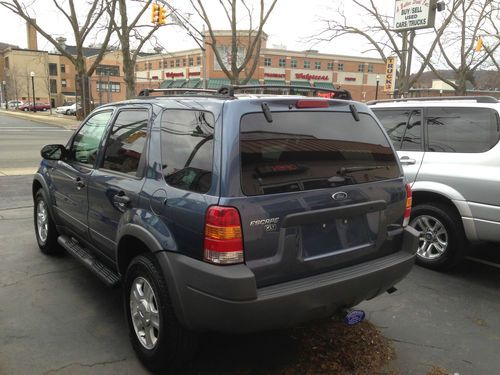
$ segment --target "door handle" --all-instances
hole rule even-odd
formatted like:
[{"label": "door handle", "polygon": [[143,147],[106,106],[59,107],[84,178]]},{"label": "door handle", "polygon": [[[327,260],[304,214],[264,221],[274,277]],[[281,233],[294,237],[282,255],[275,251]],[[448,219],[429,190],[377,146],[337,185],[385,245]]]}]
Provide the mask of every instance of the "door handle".
[{"label": "door handle", "polygon": [[124,206],[130,203],[131,200],[130,199],[124,192],[119,192],[121,193],[116,194],[113,199],[117,203]]},{"label": "door handle", "polygon": [[416,164],[416,160],[414,159],[412,159],[406,156],[400,158],[400,163],[403,165],[412,165]]},{"label": "door handle", "polygon": [[81,190],[84,186],[85,188],[85,184],[84,182],[80,177],[76,177],[75,181],[74,179],[74,183],[76,186],[77,190]]}]

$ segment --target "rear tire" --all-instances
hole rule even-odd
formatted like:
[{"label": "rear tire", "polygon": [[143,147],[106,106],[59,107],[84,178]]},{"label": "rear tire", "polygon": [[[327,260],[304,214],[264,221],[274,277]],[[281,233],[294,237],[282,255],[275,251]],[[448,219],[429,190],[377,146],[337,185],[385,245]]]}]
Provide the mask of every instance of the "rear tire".
[{"label": "rear tire", "polygon": [[414,228],[421,232],[419,239],[419,246],[416,260],[419,265],[428,268],[442,271],[451,269],[459,263],[463,259],[468,242],[467,242],[460,218],[449,206],[439,203],[427,203],[415,206],[412,210],[410,224]]},{"label": "rear tire", "polygon": [[178,367],[186,362],[194,356],[196,348],[197,336],[192,332],[183,327],[177,320],[169,294],[167,285],[160,268],[153,254],[145,253],[134,258],[127,269],[123,291],[124,295],[125,309],[131,343],[141,362],[151,371],[163,371]]},{"label": "rear tire", "polygon": [[62,252],[62,248],[58,245],[57,240],[58,235],[56,227],[50,214],[46,196],[43,190],[39,189],[35,195],[34,204],[34,219],[35,233],[38,246],[42,253],[50,255],[58,254]]}]

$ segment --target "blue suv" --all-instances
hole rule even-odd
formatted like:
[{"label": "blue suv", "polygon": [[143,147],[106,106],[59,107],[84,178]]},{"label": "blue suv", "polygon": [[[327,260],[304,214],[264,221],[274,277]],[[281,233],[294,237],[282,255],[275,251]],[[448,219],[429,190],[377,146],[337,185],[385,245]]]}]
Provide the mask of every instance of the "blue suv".
[{"label": "blue suv", "polygon": [[245,332],[272,329],[327,316],[389,290],[411,270],[418,245],[418,233],[407,225],[410,217],[411,191],[405,180],[393,147],[383,128],[365,105],[350,100],[297,96],[234,94],[234,86],[222,91],[192,90],[180,95],[177,91],[147,92],[140,98],[99,107],[85,120],[66,145],[47,145],[41,151],[43,159],[33,182],[35,234],[42,253],[52,254],[65,249],[110,286],[122,284],[124,304],[132,344],[140,359],[149,369],[158,370],[181,364],[193,354],[197,333],[206,331]]}]

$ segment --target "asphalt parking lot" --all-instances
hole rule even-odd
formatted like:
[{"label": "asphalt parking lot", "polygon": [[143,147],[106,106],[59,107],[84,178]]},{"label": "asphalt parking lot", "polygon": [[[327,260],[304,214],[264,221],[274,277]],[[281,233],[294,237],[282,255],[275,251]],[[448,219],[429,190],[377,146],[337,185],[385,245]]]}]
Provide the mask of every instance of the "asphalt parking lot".
[{"label": "asphalt parking lot", "polygon": [[[38,251],[33,233],[32,212],[30,192],[31,176],[0,177],[1,194],[0,203],[0,322],[0,374],[137,374],[146,373],[137,360],[129,344],[123,315],[120,290],[110,290],[69,256],[45,257]],[[475,262],[467,261],[452,274],[443,274],[416,267],[408,277],[398,285],[398,291],[361,304],[368,317],[394,345],[397,357],[390,365],[390,370],[396,370],[401,374],[425,374],[434,366],[442,367],[452,373],[482,375],[498,373],[500,366],[500,272],[498,268]],[[249,336],[228,336],[210,335],[202,342],[198,358],[211,358],[211,366],[206,372],[197,365],[195,373],[234,373],[234,368],[248,368],[247,373],[265,373],[260,364],[263,358],[271,358],[275,366],[286,365],[294,345],[280,331]],[[495,246],[481,246],[475,253],[495,252]]]}]

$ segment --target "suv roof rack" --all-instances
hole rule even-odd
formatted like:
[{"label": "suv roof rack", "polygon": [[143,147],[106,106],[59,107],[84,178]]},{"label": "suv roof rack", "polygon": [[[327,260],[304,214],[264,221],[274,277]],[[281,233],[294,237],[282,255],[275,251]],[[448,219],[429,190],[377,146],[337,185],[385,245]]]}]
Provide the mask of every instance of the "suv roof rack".
[{"label": "suv roof rack", "polygon": [[428,97],[410,98],[390,99],[378,100],[370,101],[365,104],[372,105],[380,103],[400,102],[417,101],[444,101],[451,100],[449,101],[470,100],[476,100],[477,103],[499,103],[499,100],[494,97],[490,96],[454,96],[450,97]]},{"label": "suv roof rack", "polygon": [[289,94],[293,90],[299,91],[324,92],[334,94],[334,99],[352,100],[351,92],[341,89],[331,89],[316,87],[312,87],[296,85],[225,85],[217,90],[211,89],[176,88],[156,89],[147,89],[140,91],[138,97],[146,97],[150,96],[150,93],[161,93],[165,96],[171,96],[191,94],[209,94],[214,96],[235,98],[235,91],[254,90],[279,89],[284,90],[288,90]]}]

